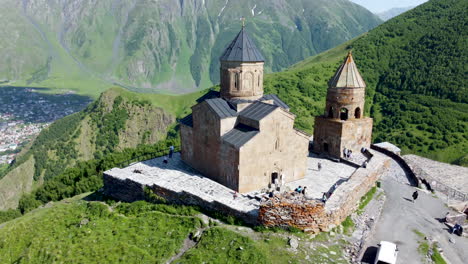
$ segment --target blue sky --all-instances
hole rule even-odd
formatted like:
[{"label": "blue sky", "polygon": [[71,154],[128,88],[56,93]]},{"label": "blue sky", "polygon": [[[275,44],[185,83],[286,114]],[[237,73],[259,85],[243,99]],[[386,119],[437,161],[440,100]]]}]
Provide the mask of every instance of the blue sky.
[{"label": "blue sky", "polygon": [[351,1],[361,5],[365,7],[369,10],[375,13],[386,11],[392,8],[397,7],[401,7],[416,6],[425,2],[427,2],[427,0],[349,0]]}]

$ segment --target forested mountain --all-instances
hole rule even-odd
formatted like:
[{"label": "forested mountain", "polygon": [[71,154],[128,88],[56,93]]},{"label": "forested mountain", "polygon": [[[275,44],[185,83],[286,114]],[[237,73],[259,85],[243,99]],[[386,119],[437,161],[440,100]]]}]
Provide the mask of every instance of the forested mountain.
[{"label": "forested mountain", "polygon": [[144,88],[175,93],[194,91],[197,87],[206,88],[219,81],[218,59],[221,52],[242,26],[239,17],[246,16],[246,27],[266,57],[267,71],[279,71],[309,56],[322,52],[373,28],[381,22],[379,18],[360,6],[345,0],[235,0],[159,0],[131,0],[127,1],[107,0],[93,1],[71,0],[64,1],[58,0],[0,0],[2,6],[0,13],[3,23],[0,29],[0,82],[9,82],[18,85],[68,89],[78,89],[84,93],[97,95],[114,82],[131,89]]},{"label": "forested mountain", "polygon": [[266,91],[275,93],[292,106],[292,111],[298,114],[297,126],[308,131],[312,131],[313,117],[323,113],[327,82],[344,58],[348,50],[352,50],[356,63],[367,84],[367,93],[366,110],[374,119],[374,142],[389,141],[398,145],[407,153],[413,153],[446,162],[468,166],[468,95],[465,83],[468,78],[466,63],[468,59],[468,30],[467,19],[468,1],[446,0],[434,0],[417,7],[387,22],[366,34],[329,51],[301,62],[285,72],[274,74],[266,79]]}]

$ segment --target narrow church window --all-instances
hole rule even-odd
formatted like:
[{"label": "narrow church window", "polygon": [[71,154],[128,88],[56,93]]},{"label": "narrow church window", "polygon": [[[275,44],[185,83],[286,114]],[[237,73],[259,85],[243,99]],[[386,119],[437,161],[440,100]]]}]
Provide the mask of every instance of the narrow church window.
[{"label": "narrow church window", "polygon": [[257,87],[260,87],[260,76],[258,76],[258,83]]},{"label": "narrow church window", "polygon": [[330,107],[329,110],[328,116],[329,118],[333,118],[333,111],[334,111],[333,107]]},{"label": "narrow church window", "polygon": [[235,73],[234,80],[234,87],[239,90],[238,86],[238,82],[239,74],[237,73]]},{"label": "narrow church window", "polygon": [[360,117],[361,119],[361,111],[359,107],[357,109],[356,107],[355,114],[355,118],[359,119]]},{"label": "narrow church window", "polygon": [[275,150],[278,150],[279,148],[279,139],[277,139],[275,143]]},{"label": "narrow church window", "polygon": [[340,111],[340,119],[343,120],[347,120],[348,118],[348,109],[344,108],[343,107]]}]

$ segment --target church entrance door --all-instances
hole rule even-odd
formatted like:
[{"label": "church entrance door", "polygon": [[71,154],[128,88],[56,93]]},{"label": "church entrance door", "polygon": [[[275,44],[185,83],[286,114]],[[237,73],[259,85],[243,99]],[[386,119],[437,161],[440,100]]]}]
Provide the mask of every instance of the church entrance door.
[{"label": "church entrance door", "polygon": [[277,172],[273,172],[271,175],[271,184],[275,184],[279,179],[278,175],[279,176]]}]

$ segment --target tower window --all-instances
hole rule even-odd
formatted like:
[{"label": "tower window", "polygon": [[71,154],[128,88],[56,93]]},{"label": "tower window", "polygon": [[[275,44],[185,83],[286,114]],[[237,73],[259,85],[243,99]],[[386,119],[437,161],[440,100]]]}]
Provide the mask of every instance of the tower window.
[{"label": "tower window", "polygon": [[238,90],[239,90],[238,83],[239,74],[237,73],[235,73],[234,76],[234,87]]},{"label": "tower window", "polygon": [[348,109],[344,108],[343,107],[340,111],[340,119],[343,120],[347,120],[348,118]]},{"label": "tower window", "polygon": [[355,109],[355,118],[357,119],[361,118],[361,111],[359,107]]}]

